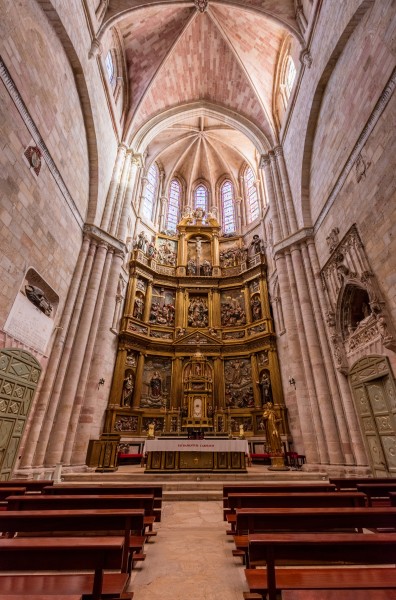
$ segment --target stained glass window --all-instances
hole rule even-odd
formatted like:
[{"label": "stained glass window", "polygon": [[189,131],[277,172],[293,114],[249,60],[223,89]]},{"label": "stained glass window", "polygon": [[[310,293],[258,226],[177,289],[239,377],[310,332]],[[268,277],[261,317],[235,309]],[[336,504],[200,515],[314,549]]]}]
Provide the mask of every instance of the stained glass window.
[{"label": "stained glass window", "polygon": [[110,83],[113,83],[115,76],[115,71],[113,59],[111,51],[109,51],[106,56],[105,60],[105,64],[107,72],[108,79]]},{"label": "stained glass window", "polygon": [[293,61],[291,57],[289,55],[288,59],[285,79],[285,83],[287,95],[287,99],[290,96],[295,78],[296,74],[296,69]]},{"label": "stained glass window", "polygon": [[176,178],[171,181],[170,188],[169,199],[167,219],[167,224],[166,228],[171,231],[176,231],[176,227],[178,220],[180,202],[181,192],[181,188],[180,184]]},{"label": "stained glass window", "polygon": [[231,181],[226,180],[221,187],[222,214],[223,216],[223,229],[224,233],[230,233],[235,232],[236,228],[235,223],[234,191]]},{"label": "stained glass window", "polygon": [[259,204],[257,191],[255,181],[255,177],[253,171],[250,167],[247,167],[244,178],[245,180],[247,201],[248,207],[248,222],[254,221],[259,215]]},{"label": "stained glass window", "polygon": [[158,182],[158,170],[154,162],[150,168],[147,175],[147,182],[145,190],[145,194],[143,210],[143,215],[148,219],[152,219],[153,210],[156,194]]},{"label": "stained glass window", "polygon": [[207,211],[208,199],[208,191],[206,187],[202,184],[201,184],[196,188],[195,192],[194,203],[194,209],[201,208],[205,211]]}]

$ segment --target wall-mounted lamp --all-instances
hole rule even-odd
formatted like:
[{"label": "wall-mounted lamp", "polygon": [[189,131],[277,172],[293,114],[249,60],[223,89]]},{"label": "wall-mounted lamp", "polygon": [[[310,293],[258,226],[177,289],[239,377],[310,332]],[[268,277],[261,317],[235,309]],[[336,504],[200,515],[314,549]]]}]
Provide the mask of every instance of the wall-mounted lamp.
[{"label": "wall-mounted lamp", "polygon": [[105,379],[104,378],[100,378],[98,384],[98,390],[100,386],[104,385],[105,381]]},{"label": "wall-mounted lamp", "polygon": [[289,379],[289,383],[292,387],[293,385],[296,390],[296,382],[294,378],[290,376]]}]

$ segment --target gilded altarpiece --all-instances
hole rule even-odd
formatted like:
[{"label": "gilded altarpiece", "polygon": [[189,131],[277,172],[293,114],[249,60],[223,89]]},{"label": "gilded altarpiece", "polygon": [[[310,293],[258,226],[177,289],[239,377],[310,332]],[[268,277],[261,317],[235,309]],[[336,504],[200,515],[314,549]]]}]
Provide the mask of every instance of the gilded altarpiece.
[{"label": "gilded altarpiece", "polygon": [[173,237],[161,235],[148,243],[149,236],[140,232],[131,255],[129,284],[120,332],[117,358],[103,435],[118,434],[124,439],[146,438],[154,429],[155,437],[160,435],[183,436],[193,429],[205,432],[205,436],[240,436],[263,439],[265,435],[262,418],[264,402],[268,400],[268,389],[280,420],[280,431],[285,444],[291,441],[282,390],[275,336],[268,297],[267,268],[263,245],[257,233],[229,238],[221,238],[219,224],[213,216],[195,212],[184,215],[178,226],[178,235]]}]

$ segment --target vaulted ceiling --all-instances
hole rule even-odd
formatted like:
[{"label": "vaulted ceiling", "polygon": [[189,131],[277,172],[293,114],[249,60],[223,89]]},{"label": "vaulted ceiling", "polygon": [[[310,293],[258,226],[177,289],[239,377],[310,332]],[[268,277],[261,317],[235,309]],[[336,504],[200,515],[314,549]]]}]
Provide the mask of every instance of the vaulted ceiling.
[{"label": "vaulted ceiling", "polygon": [[183,111],[192,104],[212,107],[244,119],[260,130],[270,147],[277,145],[277,131],[272,113],[275,73],[283,40],[290,34],[299,39],[300,34],[296,23],[294,0],[203,0],[189,1],[109,0],[108,8],[101,27],[101,33],[115,26],[123,42],[128,80],[129,105],[126,111],[124,139],[131,140],[140,128],[166,111],[180,109],[180,122],[172,125],[151,142],[148,152],[153,159],[160,159],[166,171],[170,169],[183,175],[187,182],[198,176],[213,180],[228,171],[236,176],[243,162],[253,160],[254,149],[251,143],[229,126],[203,116],[187,119]]}]

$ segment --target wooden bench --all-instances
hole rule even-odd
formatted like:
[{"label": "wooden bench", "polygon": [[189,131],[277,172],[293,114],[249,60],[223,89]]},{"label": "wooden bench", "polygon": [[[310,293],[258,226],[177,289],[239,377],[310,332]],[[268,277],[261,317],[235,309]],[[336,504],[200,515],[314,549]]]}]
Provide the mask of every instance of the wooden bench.
[{"label": "wooden bench", "polygon": [[144,509],[103,509],[91,510],[67,510],[5,511],[0,514],[0,530],[8,537],[12,537],[17,533],[23,532],[24,534],[33,532],[37,535],[42,535],[49,532],[56,532],[56,536],[83,531],[84,536],[88,531],[91,536],[97,531],[102,538],[108,530],[124,536],[124,547],[121,566],[121,572],[130,571],[133,556],[129,556],[130,550],[134,548],[131,533],[136,531],[141,536],[144,528]]},{"label": "wooden bench", "polygon": [[368,498],[368,502],[370,506],[375,505],[390,505],[390,501],[389,492],[396,492],[396,483],[371,483],[369,484],[357,484],[356,486],[358,491],[366,494]]},{"label": "wooden bench", "polygon": [[54,480],[40,480],[16,479],[11,480],[3,481],[0,482],[0,487],[23,487],[27,489],[27,493],[36,492],[41,492],[44,487],[48,487],[54,484]]},{"label": "wooden bench", "polygon": [[[119,572],[104,575],[104,569],[120,571],[123,551],[124,537],[109,537],[49,538],[0,538],[0,570],[18,574],[0,574],[0,593],[63,595],[68,594],[91,595],[94,600],[99,600],[102,594],[111,588],[113,597],[120,597],[124,592],[128,579],[128,574]],[[69,571],[68,575],[48,574],[48,571]],[[77,570],[92,571],[86,574],[71,573]],[[104,586],[104,579],[108,580],[107,586]],[[29,574],[32,570],[36,574]]]},{"label": "wooden bench", "polygon": [[[35,594],[33,595],[29,593],[24,595],[16,594],[17,595],[0,594],[0,600],[54,600],[53,597],[46,594],[38,594],[40,595]],[[82,595],[57,595],[57,600],[82,600]]]},{"label": "wooden bench", "polygon": [[27,492],[25,487],[13,487],[9,486],[11,487],[0,487],[0,511],[5,510],[7,509],[7,505],[6,498],[10,495],[23,495]]},{"label": "wooden bench", "polygon": [[227,514],[226,518],[231,527],[231,533],[235,532],[236,517],[235,510],[241,508],[291,508],[350,507],[364,507],[366,504],[366,497],[363,493],[357,492],[344,493],[334,492],[322,493],[319,492],[310,494],[305,493],[277,494],[250,493],[246,494],[229,494],[228,499],[230,512]]},{"label": "wooden bench", "polygon": [[396,600],[396,590],[386,589],[378,589],[362,590],[358,589],[348,590],[345,589],[341,590],[325,590],[284,590],[282,593],[282,600]]},{"label": "wooden bench", "polygon": [[356,485],[358,484],[387,483],[396,483],[396,478],[382,478],[366,477],[362,478],[356,477],[348,477],[344,478],[329,478],[330,483],[334,484],[338,490],[351,489],[357,490]]},{"label": "wooden bench", "polygon": [[335,485],[327,483],[321,484],[267,484],[241,484],[223,485],[223,510],[224,520],[226,520],[226,515],[229,509],[228,496],[231,493],[294,493],[312,493],[333,492],[337,491]]},{"label": "wooden bench", "polygon": [[162,499],[163,493],[162,486],[148,485],[138,485],[128,484],[124,485],[94,484],[73,485],[69,484],[59,484],[52,486],[43,488],[43,494],[60,495],[91,495],[123,495],[146,494],[154,494],[154,510],[157,522],[161,520]]},{"label": "wooden bench", "polygon": [[335,508],[276,508],[254,509],[236,509],[236,534],[234,538],[236,550],[232,553],[236,556],[241,556],[248,567],[249,559],[247,555],[248,545],[248,533],[283,531],[298,532],[319,532],[339,530],[359,530],[361,533],[363,529],[384,529],[396,531],[396,509],[388,507],[374,508],[339,507]]},{"label": "wooden bench", "polygon": [[[262,594],[268,592],[268,600],[276,600],[276,591],[287,589],[334,589],[354,588],[358,589],[375,588],[396,588],[396,546],[394,534],[309,533],[308,534],[278,533],[274,534],[249,534],[249,553],[251,563],[266,562],[266,569],[246,569],[245,573],[250,591]],[[277,569],[277,562],[284,561],[323,561],[331,563],[344,562],[363,565],[380,565],[391,564],[393,568],[353,568],[331,564],[325,567],[304,568],[284,567]]]}]

